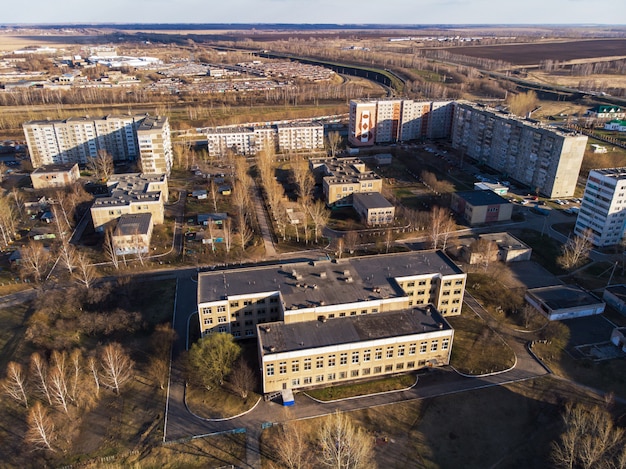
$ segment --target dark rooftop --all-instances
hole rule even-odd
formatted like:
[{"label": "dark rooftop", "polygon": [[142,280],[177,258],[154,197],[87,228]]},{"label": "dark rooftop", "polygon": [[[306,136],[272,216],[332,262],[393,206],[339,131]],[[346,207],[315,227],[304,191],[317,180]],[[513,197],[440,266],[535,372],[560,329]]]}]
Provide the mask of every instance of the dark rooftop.
[{"label": "dark rooftop", "polygon": [[473,191],[469,191],[457,192],[456,195],[465,200],[469,204],[473,206],[495,205],[506,204],[510,204],[510,202],[504,198],[492,191],[488,190],[477,190]]},{"label": "dark rooftop", "polygon": [[149,213],[143,213],[139,214],[123,214],[119,217],[115,231],[114,236],[126,236],[146,234],[148,233],[152,222],[151,223],[152,215]]},{"label": "dark rooftop", "polygon": [[526,292],[533,296],[553,310],[571,308],[579,306],[592,305],[603,303],[603,301],[575,285],[555,285],[552,286],[530,289]]},{"label": "dark rooftop", "polygon": [[361,205],[368,209],[381,208],[390,208],[394,206],[384,197],[380,193],[376,192],[368,192],[366,193],[357,193],[353,194],[353,199],[355,203],[358,200]]},{"label": "dark rooftop", "polygon": [[71,170],[75,166],[77,166],[77,163],[61,163],[57,164],[50,164],[41,166],[35,169],[32,174],[46,173],[53,172],[66,172]]},{"label": "dark rooftop", "polygon": [[452,329],[449,323],[431,306],[425,306],[399,311],[372,314],[329,319],[325,321],[319,320],[286,324],[281,322],[261,324],[257,325],[260,348],[264,354],[286,352],[373,340]]},{"label": "dark rooftop", "polygon": [[626,302],[626,285],[621,284],[619,285],[611,285],[606,287],[605,290],[608,291],[615,296],[622,302]]}]

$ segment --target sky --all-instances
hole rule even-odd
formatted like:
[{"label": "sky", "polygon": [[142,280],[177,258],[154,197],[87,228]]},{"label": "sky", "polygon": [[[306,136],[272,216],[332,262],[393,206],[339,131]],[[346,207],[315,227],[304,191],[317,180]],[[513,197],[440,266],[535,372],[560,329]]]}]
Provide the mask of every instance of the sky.
[{"label": "sky", "polygon": [[267,23],[412,24],[599,24],[626,25],[626,2],[621,0],[361,0],[96,0],[26,0],[21,7],[3,8],[0,20],[1,24],[22,23],[255,23]]}]

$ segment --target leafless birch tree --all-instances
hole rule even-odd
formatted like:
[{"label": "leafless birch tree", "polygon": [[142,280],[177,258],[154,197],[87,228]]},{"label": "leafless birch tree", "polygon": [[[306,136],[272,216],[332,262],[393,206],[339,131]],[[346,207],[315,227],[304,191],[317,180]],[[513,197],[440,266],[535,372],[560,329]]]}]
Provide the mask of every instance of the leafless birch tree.
[{"label": "leafless birch tree", "polygon": [[35,282],[39,283],[49,266],[51,257],[49,251],[40,243],[30,240],[21,250],[21,259],[20,268],[21,274],[25,277],[32,277]]},{"label": "leafless birch tree", "polygon": [[557,263],[563,268],[568,270],[577,267],[586,260],[592,248],[590,231],[586,230],[582,235],[572,235],[562,247],[562,254],[557,259]]},{"label": "leafless birch tree", "polygon": [[2,387],[6,393],[9,396],[18,402],[23,404],[28,409],[28,398],[26,392],[26,375],[23,370],[22,366],[18,363],[11,361],[7,364],[6,378],[2,383]]},{"label": "leafless birch tree", "polygon": [[110,227],[108,227],[105,232],[105,236],[103,242],[103,249],[107,257],[111,262],[114,268],[117,270],[119,269],[119,259],[116,253],[115,244],[113,238],[113,229]]},{"label": "leafless birch tree", "polygon": [[104,181],[108,180],[114,172],[114,165],[112,156],[105,150],[98,150],[96,157],[89,157],[87,163],[87,168],[92,171],[94,176],[98,179]]},{"label": "leafless birch tree", "polygon": [[49,405],[52,405],[52,399],[49,388],[48,381],[48,369],[46,361],[36,352],[31,355],[30,364],[30,369],[33,376],[34,376],[35,386],[39,393],[47,399]]},{"label": "leafless birch tree", "polygon": [[133,378],[133,372],[134,364],[128,355],[119,343],[112,343],[103,347],[100,353],[100,358],[102,373],[100,380],[101,384],[111,389],[119,395],[123,386]]},{"label": "leafless birch tree", "polygon": [[274,447],[278,460],[282,467],[289,469],[307,469],[311,467],[311,452],[308,447],[306,439],[300,423],[297,421],[293,421],[281,425],[280,436],[274,440],[275,444]]},{"label": "leafless birch tree", "polygon": [[91,261],[85,253],[79,253],[76,257],[76,269],[73,275],[77,282],[82,285],[87,289],[91,287],[96,278],[96,272],[95,268],[91,263]]},{"label": "leafless birch tree", "polygon": [[27,443],[31,444],[37,449],[55,451],[53,444],[56,439],[56,433],[54,423],[43,405],[37,400],[29,412],[28,419],[28,430],[25,438]]},{"label": "leafless birch tree", "polygon": [[345,414],[337,413],[327,417],[320,430],[318,438],[320,447],[318,458],[320,464],[325,467],[331,468],[354,469],[368,469],[376,467],[373,457],[373,440],[362,428],[357,428]]}]

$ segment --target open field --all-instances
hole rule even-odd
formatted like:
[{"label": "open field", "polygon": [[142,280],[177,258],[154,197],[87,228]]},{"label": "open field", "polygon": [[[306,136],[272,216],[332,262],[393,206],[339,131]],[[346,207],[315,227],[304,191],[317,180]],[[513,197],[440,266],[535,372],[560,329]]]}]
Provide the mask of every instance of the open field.
[{"label": "open field", "polygon": [[626,39],[594,39],[592,40],[581,40],[523,44],[498,45],[492,46],[460,47],[445,49],[450,53],[494,60],[501,60],[516,65],[536,65],[543,60],[550,60],[567,61],[586,58],[617,57],[626,57]]},{"label": "open field", "polygon": [[539,83],[543,83],[560,86],[576,88],[583,82],[587,83],[594,82],[598,85],[604,83],[607,87],[616,88],[621,88],[626,87],[626,76],[617,74],[595,74],[586,76],[572,75],[568,71],[556,72],[537,71],[528,72],[527,80],[535,81]]}]

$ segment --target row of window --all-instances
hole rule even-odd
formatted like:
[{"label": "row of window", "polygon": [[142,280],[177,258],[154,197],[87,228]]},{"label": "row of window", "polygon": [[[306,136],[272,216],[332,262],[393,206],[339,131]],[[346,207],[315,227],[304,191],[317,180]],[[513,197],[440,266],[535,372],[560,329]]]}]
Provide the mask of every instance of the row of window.
[{"label": "row of window", "polygon": [[[376,347],[372,355],[372,349],[367,349],[362,352],[358,351],[351,352],[350,357],[352,364],[359,364],[361,360],[366,362],[382,360],[384,352],[386,358],[391,359],[395,357],[404,357],[407,352],[409,356],[417,353],[417,343],[407,345],[387,346],[384,351],[382,347]],[[337,354],[330,354],[326,357],[321,356],[315,358],[315,365],[316,369],[324,368],[325,361],[327,367],[334,367],[337,363]],[[304,372],[305,371],[311,370],[313,365],[313,358],[305,358],[302,362]],[[339,365],[344,366],[348,364],[348,352],[343,352],[339,354]],[[291,373],[297,373],[300,371],[300,360],[291,360]],[[266,372],[267,376],[273,376],[275,372],[275,366],[272,362],[266,365]],[[279,374],[287,374],[287,361],[283,361],[278,364]],[[449,349],[450,341],[449,337],[441,339],[441,350],[445,351]],[[430,344],[430,352],[435,352],[439,350],[439,340],[433,340]],[[424,341],[419,344],[419,353],[422,354],[428,351],[428,342]]]},{"label": "row of window", "polygon": [[[405,284],[406,288],[410,288],[415,287],[416,283],[415,281],[410,281]],[[447,280],[442,283],[442,287],[447,287],[452,286],[452,280]],[[427,284],[429,280],[420,280],[416,282],[418,286],[423,286]],[[463,279],[459,279],[454,281],[454,285],[463,285]],[[434,284],[436,280],[433,280]]]}]

